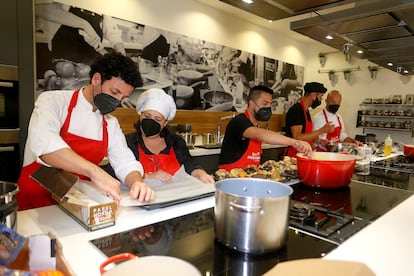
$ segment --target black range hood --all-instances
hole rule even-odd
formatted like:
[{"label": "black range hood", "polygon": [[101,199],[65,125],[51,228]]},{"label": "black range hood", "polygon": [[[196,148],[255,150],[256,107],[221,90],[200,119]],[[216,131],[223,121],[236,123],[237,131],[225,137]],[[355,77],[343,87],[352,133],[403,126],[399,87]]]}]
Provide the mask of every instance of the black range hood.
[{"label": "black range hood", "polygon": [[[374,63],[382,67],[387,68],[401,74],[414,75],[414,1],[402,0],[367,0],[365,1],[356,1],[355,6],[351,8],[306,19],[291,22],[290,29],[327,45],[337,49],[347,54],[360,58],[365,58]],[[334,37],[331,40],[325,39],[328,34]],[[358,50],[363,50],[362,54],[357,53]]]},{"label": "black range hood", "polygon": [[354,0],[314,0],[310,1],[296,0],[252,0],[252,3],[248,4],[240,0],[220,0],[220,1],[243,10],[254,14],[268,20],[274,21],[289,17],[307,13],[314,12],[354,2]]}]

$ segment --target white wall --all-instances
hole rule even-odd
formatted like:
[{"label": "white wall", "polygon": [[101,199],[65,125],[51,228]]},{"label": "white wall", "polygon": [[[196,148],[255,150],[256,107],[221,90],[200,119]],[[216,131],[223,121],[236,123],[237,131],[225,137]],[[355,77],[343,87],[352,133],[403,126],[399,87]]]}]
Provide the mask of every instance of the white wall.
[{"label": "white wall", "polygon": [[[377,98],[388,97],[395,94],[401,94],[404,100],[406,94],[414,94],[414,80],[409,76],[402,76],[390,70],[384,68],[380,68],[375,79],[371,79],[370,73],[368,69],[369,65],[373,66],[376,65],[368,61],[355,58],[351,58],[350,64],[347,62],[342,52],[338,51],[337,53],[328,54],[326,64],[322,69],[319,63],[318,53],[321,52],[313,47],[308,53],[308,61],[305,73],[305,81],[316,81],[324,83],[328,90],[335,89],[340,91],[343,95],[342,104],[339,111],[342,115],[344,119],[348,134],[352,137],[356,134],[362,134],[362,128],[355,128],[357,112],[360,108],[359,104],[366,98]],[[405,143],[413,143],[413,139],[410,132],[396,132],[384,130],[368,130],[367,133],[376,133],[378,141],[383,141],[388,133],[390,133],[394,141],[401,141]],[[350,81],[345,80],[342,72],[335,73],[337,82],[331,84],[327,73],[320,74],[317,70],[340,70],[348,68],[356,68],[359,66],[361,71],[352,71]]]},{"label": "white wall", "polygon": [[[414,94],[414,80],[410,77],[403,77],[387,69],[380,69],[376,79],[372,81],[367,67],[372,64],[365,60],[359,60],[353,57],[350,63],[346,62],[342,52],[328,54],[325,68],[320,68],[318,52],[330,52],[334,50],[316,42],[307,44],[287,38],[282,35],[219,11],[194,0],[120,0],[116,1],[110,0],[60,0],[58,1],[101,13],[109,14],[124,19],[197,38],[201,38],[207,41],[236,48],[299,65],[305,66],[305,81],[316,81],[324,83],[328,90],[337,89],[343,93],[343,99],[340,112],[344,118],[349,136],[362,133],[362,129],[356,128],[356,114],[360,104],[364,98],[372,98],[387,97],[393,94],[400,94],[404,96],[409,93]],[[360,66],[361,71],[352,72],[350,81],[345,81],[342,73],[337,73],[337,83],[331,84],[328,78],[328,74],[319,74],[318,70],[354,68]],[[400,140],[406,143],[414,143],[411,135],[406,132],[391,132],[394,141]],[[384,139],[387,132],[378,131],[377,136],[380,141]]]}]

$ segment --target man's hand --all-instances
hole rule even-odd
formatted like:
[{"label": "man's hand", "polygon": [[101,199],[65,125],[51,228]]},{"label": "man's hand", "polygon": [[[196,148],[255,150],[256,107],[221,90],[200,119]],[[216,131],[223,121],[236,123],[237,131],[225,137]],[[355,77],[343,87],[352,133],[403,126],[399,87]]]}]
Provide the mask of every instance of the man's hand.
[{"label": "man's hand", "polygon": [[202,169],[196,169],[192,171],[191,175],[196,178],[203,182],[203,183],[210,184],[214,184],[215,182],[213,176],[212,176]]},{"label": "man's hand", "polygon": [[105,192],[107,195],[112,197],[118,205],[119,205],[121,197],[120,196],[120,182],[116,179],[111,176],[102,169],[98,167],[95,167],[97,168],[93,170],[90,175],[90,179],[93,184]]},{"label": "man's hand", "polygon": [[154,191],[145,183],[140,181],[136,181],[130,186],[130,190],[129,194],[131,199],[138,199],[138,201],[143,202],[148,202],[154,199],[155,195]]},{"label": "man's hand", "polygon": [[293,145],[298,151],[302,153],[306,156],[311,156],[312,152],[312,148],[308,142],[299,140],[296,140]]},{"label": "man's hand", "polygon": [[324,133],[328,133],[332,132],[335,128],[335,125],[331,122],[329,122],[325,124],[322,128],[322,132]]}]

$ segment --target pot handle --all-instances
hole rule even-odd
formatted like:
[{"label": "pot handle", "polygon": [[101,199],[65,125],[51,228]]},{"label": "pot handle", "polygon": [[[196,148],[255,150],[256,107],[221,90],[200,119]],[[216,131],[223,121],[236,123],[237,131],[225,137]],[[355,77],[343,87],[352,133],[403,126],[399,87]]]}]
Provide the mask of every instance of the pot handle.
[{"label": "pot handle", "polygon": [[104,269],[107,265],[113,263],[125,260],[134,259],[138,258],[136,255],[128,253],[122,253],[113,256],[109,258],[100,265],[100,271],[101,275],[108,270]]},{"label": "pot handle", "polygon": [[254,213],[258,212],[262,213],[262,206],[258,205],[259,206],[246,206],[235,203],[235,202],[236,201],[228,203],[230,204],[230,210],[238,209],[238,210],[249,213]]}]

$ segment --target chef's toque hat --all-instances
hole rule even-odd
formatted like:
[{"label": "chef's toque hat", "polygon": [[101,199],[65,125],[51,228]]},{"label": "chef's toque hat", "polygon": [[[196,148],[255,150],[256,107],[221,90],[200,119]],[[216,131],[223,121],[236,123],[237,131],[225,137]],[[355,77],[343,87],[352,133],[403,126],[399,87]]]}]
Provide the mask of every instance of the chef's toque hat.
[{"label": "chef's toque hat", "polygon": [[176,112],[176,106],[173,98],[169,95],[163,90],[159,88],[151,88],[146,91],[139,96],[136,106],[136,111],[140,116],[143,111],[150,110],[154,110],[159,112],[163,115],[166,120],[170,121],[174,119]]}]

